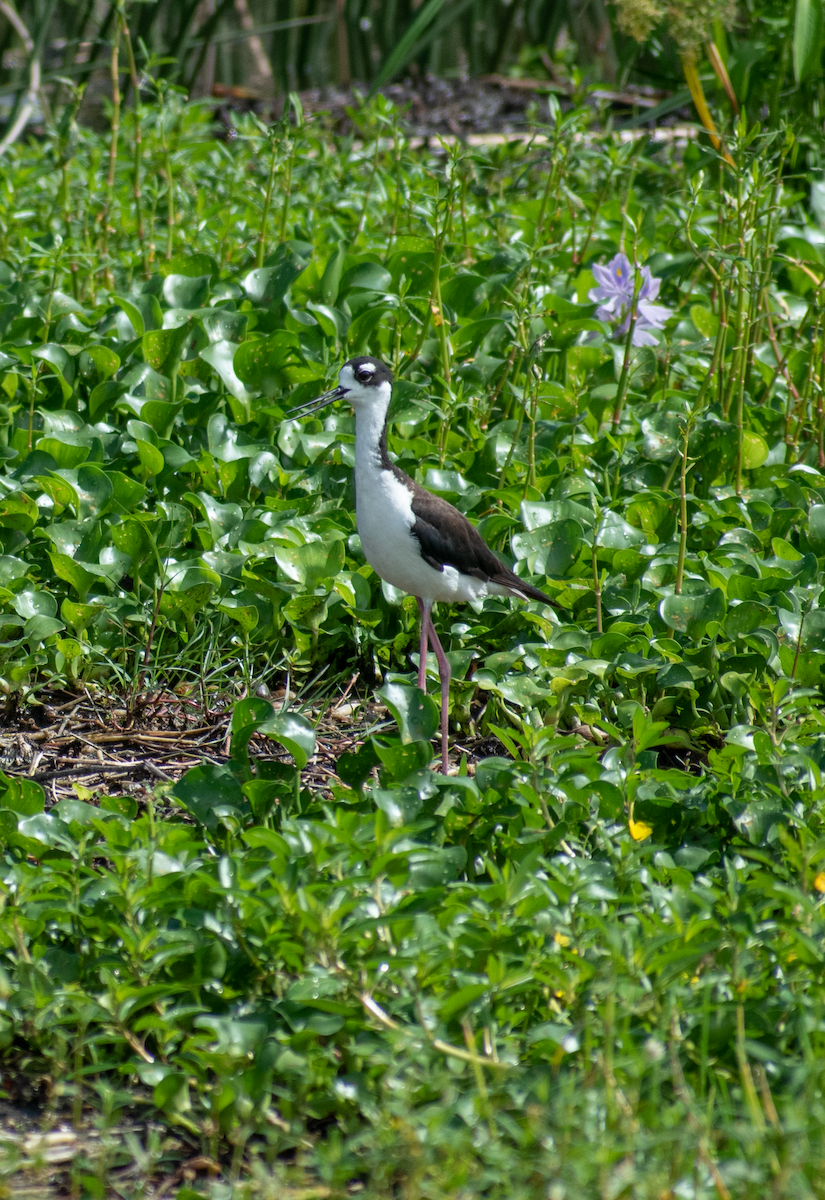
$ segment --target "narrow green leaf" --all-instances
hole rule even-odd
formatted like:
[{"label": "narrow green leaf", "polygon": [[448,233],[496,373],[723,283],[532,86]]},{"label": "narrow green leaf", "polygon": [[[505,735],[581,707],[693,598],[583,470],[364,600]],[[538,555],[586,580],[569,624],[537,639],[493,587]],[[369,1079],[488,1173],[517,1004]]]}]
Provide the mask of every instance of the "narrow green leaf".
[{"label": "narrow green leaf", "polygon": [[822,26],[822,0],[797,0],[794,26],[793,49],[793,66],[795,79],[798,84],[814,72],[820,61]]},{"label": "narrow green leaf", "polygon": [[426,0],[402,36],[393,48],[375,78],[369,92],[369,97],[373,96],[383,84],[394,77],[409,61],[418,42],[444,6],[446,0]]}]

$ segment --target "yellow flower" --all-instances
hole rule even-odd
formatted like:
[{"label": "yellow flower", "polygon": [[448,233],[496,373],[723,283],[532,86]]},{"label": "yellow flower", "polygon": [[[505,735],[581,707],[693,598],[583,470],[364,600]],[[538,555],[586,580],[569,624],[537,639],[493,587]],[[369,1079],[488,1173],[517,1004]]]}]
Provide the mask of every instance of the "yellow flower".
[{"label": "yellow flower", "polygon": [[652,827],[644,821],[637,821],[630,817],[628,824],[628,828],[633,839],[637,841],[642,841],[649,837],[653,831]]},{"label": "yellow flower", "polygon": [[570,938],[567,936],[557,931],[554,935],[554,943],[561,947],[567,947],[570,943]]},{"label": "yellow flower", "polygon": [[825,893],[825,871],[820,871],[815,878],[813,885],[815,889],[821,893]]}]

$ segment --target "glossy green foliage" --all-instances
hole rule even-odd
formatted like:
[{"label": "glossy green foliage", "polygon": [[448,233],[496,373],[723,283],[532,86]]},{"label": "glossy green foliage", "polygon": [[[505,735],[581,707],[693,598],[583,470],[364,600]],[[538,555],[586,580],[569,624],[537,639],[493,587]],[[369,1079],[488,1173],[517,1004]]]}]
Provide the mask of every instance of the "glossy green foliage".
[{"label": "glossy green foliage", "polygon": [[[398,129],[398,116],[381,100],[355,114],[359,135],[331,146],[303,124],[270,133],[245,117],[233,142],[218,144],[196,110],[164,111],[174,154],[171,198],[155,172],[152,244],[133,207],[132,158],[120,157],[106,245],[94,137],[80,133],[64,174],[21,145],[6,159],[0,230],[0,682],[10,704],[35,701],[51,687],[178,688],[193,705],[235,699],[227,761],[205,761],[139,811],[131,798],[79,796],[53,805],[33,779],[0,778],[0,1008],[5,1077],[52,1081],[49,1105],[175,1132],[174,1165],[206,1155],[238,1178],[377,1195],[723,1196],[822,1196],[822,971],[825,509],[821,215],[814,173],[801,191],[804,146],[744,128],[728,142],[737,167],[724,173],[708,151],[592,137],[588,109],[556,115],[533,144],[433,153],[375,136]],[[400,466],[466,513],[518,573],[553,596],[561,611],[498,597],[435,617],[453,670],[449,712],[460,774],[445,780],[431,771],[437,706],[417,689],[417,610],[364,562],[354,520],[352,415],[344,406],[298,422],[289,410],[329,388],[347,355],[377,353],[397,373],[387,441]],[[655,345],[635,347],[595,310],[592,270],[623,248],[652,269],[671,314]],[[381,720],[315,786],[316,713],[344,689],[357,706],[380,680]],[[145,163],[161,163],[160,112],[145,110]],[[75,1168],[75,1192],[106,1173],[100,1162]],[[291,689],[288,704],[265,699],[264,682]],[[488,754],[465,768],[463,739]]]}]

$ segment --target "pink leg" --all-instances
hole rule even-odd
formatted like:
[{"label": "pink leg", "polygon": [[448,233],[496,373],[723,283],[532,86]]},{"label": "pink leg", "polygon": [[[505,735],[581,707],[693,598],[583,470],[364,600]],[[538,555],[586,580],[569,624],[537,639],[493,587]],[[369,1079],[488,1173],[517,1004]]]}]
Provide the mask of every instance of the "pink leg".
[{"label": "pink leg", "polygon": [[419,659],[418,684],[419,689],[426,692],[426,666],[429,619],[431,605],[426,605],[420,598],[416,597],[416,601],[421,617],[421,625]]},{"label": "pink leg", "polygon": [[451,674],[450,665],[436,632],[429,611],[427,615],[428,619],[429,639],[437,659],[441,686],[441,727],[442,749],[442,771],[443,775],[448,775],[448,719],[449,689]]}]

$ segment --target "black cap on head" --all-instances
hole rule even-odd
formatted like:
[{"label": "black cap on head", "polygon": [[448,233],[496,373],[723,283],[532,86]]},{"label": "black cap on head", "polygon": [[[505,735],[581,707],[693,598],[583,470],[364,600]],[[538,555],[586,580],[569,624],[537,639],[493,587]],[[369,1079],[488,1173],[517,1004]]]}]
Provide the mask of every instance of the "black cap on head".
[{"label": "black cap on head", "polygon": [[376,386],[386,382],[391,385],[393,381],[392,373],[386,365],[377,358],[370,356],[358,356],[349,360],[343,365],[350,367],[357,382],[363,386]]}]

